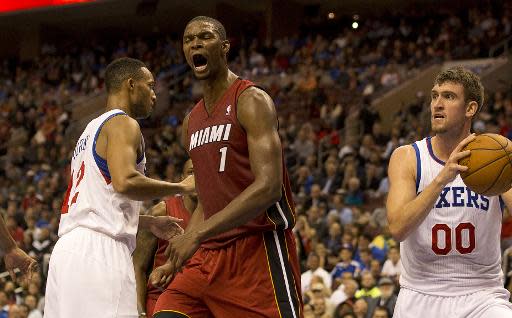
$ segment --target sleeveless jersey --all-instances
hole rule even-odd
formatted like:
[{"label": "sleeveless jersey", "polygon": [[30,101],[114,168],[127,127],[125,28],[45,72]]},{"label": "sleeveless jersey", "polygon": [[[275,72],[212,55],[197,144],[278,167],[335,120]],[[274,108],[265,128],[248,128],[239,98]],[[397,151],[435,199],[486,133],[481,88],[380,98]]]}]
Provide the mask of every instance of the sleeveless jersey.
[{"label": "sleeveless jersey", "polygon": [[[211,114],[208,113],[203,100],[196,104],[189,115],[188,130],[188,148],[194,167],[196,189],[203,207],[205,220],[219,212],[251,184],[255,178],[251,170],[246,132],[241,126],[237,118],[237,99],[244,90],[254,85],[254,83],[239,78],[228,88],[214,106]],[[293,228],[295,221],[295,215],[287,172],[283,159],[283,171],[282,198],[273,204],[265,211],[261,211],[260,215],[246,224],[207,240],[202,246],[208,248],[214,248],[227,244],[239,236],[255,232]]]},{"label": "sleeveless jersey", "polygon": [[[80,137],[74,150],[71,165],[71,176],[62,207],[62,213],[58,233],[60,237],[77,227],[84,227],[99,232],[126,243],[131,252],[135,249],[139,212],[142,202],[132,200],[125,196],[114,191],[106,160],[100,157],[96,152],[96,141],[103,124],[114,116],[128,116],[118,108],[105,113],[94,119],[89,123]],[[137,160],[137,170],[144,174],[146,160],[143,152]]]},{"label": "sleeveless jersey", "polygon": [[[468,189],[459,174],[452,182],[446,185],[430,212],[417,229],[412,232],[400,245],[403,270],[400,279],[400,284],[404,287],[428,294],[443,296],[455,296],[472,293],[482,288],[503,286],[503,276],[501,268],[500,238],[501,220],[502,219],[500,196],[489,197],[478,194]],[[432,149],[431,137],[413,143],[417,161],[416,187],[418,194],[433,181],[444,166],[444,162],[436,157]]]},{"label": "sleeveless jersey", "polygon": [[[164,200],[166,207],[166,215],[182,219],[183,220],[179,225],[185,230],[190,220],[191,214],[185,207],[183,197],[179,195],[171,197]],[[153,266],[151,271],[160,266],[164,264],[168,259],[164,253],[169,244],[167,240],[158,239],[156,251],[153,260]],[[156,288],[148,281],[147,288],[147,296],[152,298],[157,299],[162,292],[160,289]]]}]

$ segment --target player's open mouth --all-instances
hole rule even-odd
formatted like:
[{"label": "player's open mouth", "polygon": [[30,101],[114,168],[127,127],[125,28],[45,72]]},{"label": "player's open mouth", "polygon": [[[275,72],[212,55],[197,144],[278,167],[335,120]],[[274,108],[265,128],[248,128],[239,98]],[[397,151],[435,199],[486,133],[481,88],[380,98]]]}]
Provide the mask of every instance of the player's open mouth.
[{"label": "player's open mouth", "polygon": [[207,67],[207,58],[204,56],[200,54],[194,54],[192,57],[192,59],[194,66],[195,71],[200,72],[204,71]]},{"label": "player's open mouth", "polygon": [[436,119],[444,119],[445,117],[444,115],[440,114],[434,114],[433,118]]}]

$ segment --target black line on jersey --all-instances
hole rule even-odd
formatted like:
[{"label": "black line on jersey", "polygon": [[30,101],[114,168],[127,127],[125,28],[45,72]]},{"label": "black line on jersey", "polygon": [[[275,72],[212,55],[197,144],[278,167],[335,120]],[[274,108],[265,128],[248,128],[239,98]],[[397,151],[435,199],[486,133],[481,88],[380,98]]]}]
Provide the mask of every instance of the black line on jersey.
[{"label": "black line on jersey", "polygon": [[[286,247],[283,246],[286,242],[283,231],[272,231],[263,233],[271,277],[274,288],[275,298],[277,302],[277,306],[282,318],[294,318],[292,306],[295,309],[296,317],[299,317],[299,301],[296,295],[296,286],[294,277],[292,274],[289,258]],[[279,249],[284,261],[285,272],[283,272],[279,255]],[[290,290],[287,290],[286,282],[284,276],[285,274],[288,279],[288,286]],[[274,233],[276,233],[278,240],[275,240]],[[292,301],[290,305],[290,297]]]}]

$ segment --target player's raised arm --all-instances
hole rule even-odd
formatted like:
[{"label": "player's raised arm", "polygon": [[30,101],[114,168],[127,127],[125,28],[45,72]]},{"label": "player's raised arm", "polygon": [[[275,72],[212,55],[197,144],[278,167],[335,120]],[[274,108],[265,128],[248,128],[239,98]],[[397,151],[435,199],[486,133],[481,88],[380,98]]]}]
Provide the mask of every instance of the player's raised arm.
[{"label": "player's raised arm", "polygon": [[[125,195],[132,200],[149,200],[179,193],[187,193],[193,191],[193,182],[188,179],[180,183],[172,183],[151,179],[145,176],[136,169],[137,150],[141,142],[141,133],[138,123],[133,119],[127,116],[116,116],[107,121],[102,130],[106,132],[107,141],[106,154],[108,166],[112,179],[113,186],[116,191]],[[112,140],[116,142],[108,142]]]},{"label": "player's raised arm", "polygon": [[470,151],[460,151],[464,146],[474,139],[474,135],[470,135],[460,142],[451,154],[444,167],[434,180],[427,186],[423,190],[420,194],[416,194],[416,158],[414,148],[408,145],[397,148],[393,153],[390,160],[388,171],[390,186],[386,207],[390,231],[393,237],[399,241],[403,241],[425,218],[438,198],[443,188],[457,176],[459,172],[467,169],[467,167],[457,164],[459,160],[469,155]]}]

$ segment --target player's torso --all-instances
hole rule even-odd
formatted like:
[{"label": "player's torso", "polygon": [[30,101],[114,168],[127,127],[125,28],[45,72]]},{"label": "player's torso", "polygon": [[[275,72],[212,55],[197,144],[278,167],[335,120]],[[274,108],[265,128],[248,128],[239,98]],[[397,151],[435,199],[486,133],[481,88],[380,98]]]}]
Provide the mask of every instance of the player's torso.
[{"label": "player's torso", "polygon": [[[401,278],[401,284],[407,287],[428,293],[443,295],[451,295],[466,294],[481,287],[501,285],[502,276],[500,264],[501,260],[500,250],[501,208],[499,196],[488,197],[477,194],[466,187],[461,177],[457,177],[443,189],[433,208],[418,228],[409,235],[405,241],[401,243],[401,256],[404,269]],[[415,150],[417,158],[417,192],[419,193],[432,182],[443,167],[443,162],[436,157],[432,150],[430,137],[415,143]]]},{"label": "player's torso", "polygon": [[[237,106],[238,98],[243,91],[254,84],[249,81],[237,79],[217,102],[210,115],[206,110],[204,103],[200,101],[190,113],[188,125],[188,147],[191,158],[194,164],[194,173],[196,177],[196,188],[203,207],[206,219],[221,210],[251,184],[254,180],[254,176],[251,170],[246,132],[241,126],[237,117]],[[284,172],[283,185],[283,198],[260,216],[243,226],[221,235],[209,241],[219,241],[221,245],[233,238],[245,232],[268,230],[273,230],[277,228],[292,228],[294,223],[293,207],[286,168]]]},{"label": "player's torso", "polygon": [[[71,176],[65,198],[63,202],[61,219],[59,227],[59,237],[79,226],[88,228],[105,234],[125,242],[132,252],[135,247],[135,239],[138,223],[138,214],[142,203],[132,200],[114,191],[111,181],[106,160],[96,153],[95,144],[101,128],[106,121],[115,116],[126,116],[121,110],[112,110],[103,114],[89,123],[80,137],[76,145],[71,162]],[[137,171],[144,173],[146,160],[143,152],[137,161]]]},{"label": "player's torso", "polygon": [[[180,225],[184,230],[188,225],[190,220],[191,214],[185,207],[183,197],[179,195],[165,199],[166,207],[166,215],[174,217],[179,218],[183,220]],[[168,241],[160,239],[158,239],[155,254],[153,260],[153,265],[152,270],[164,264],[169,258],[165,255],[165,251],[168,246]],[[147,295],[156,299],[161,294],[161,290],[156,288],[148,282],[147,289]]]}]

